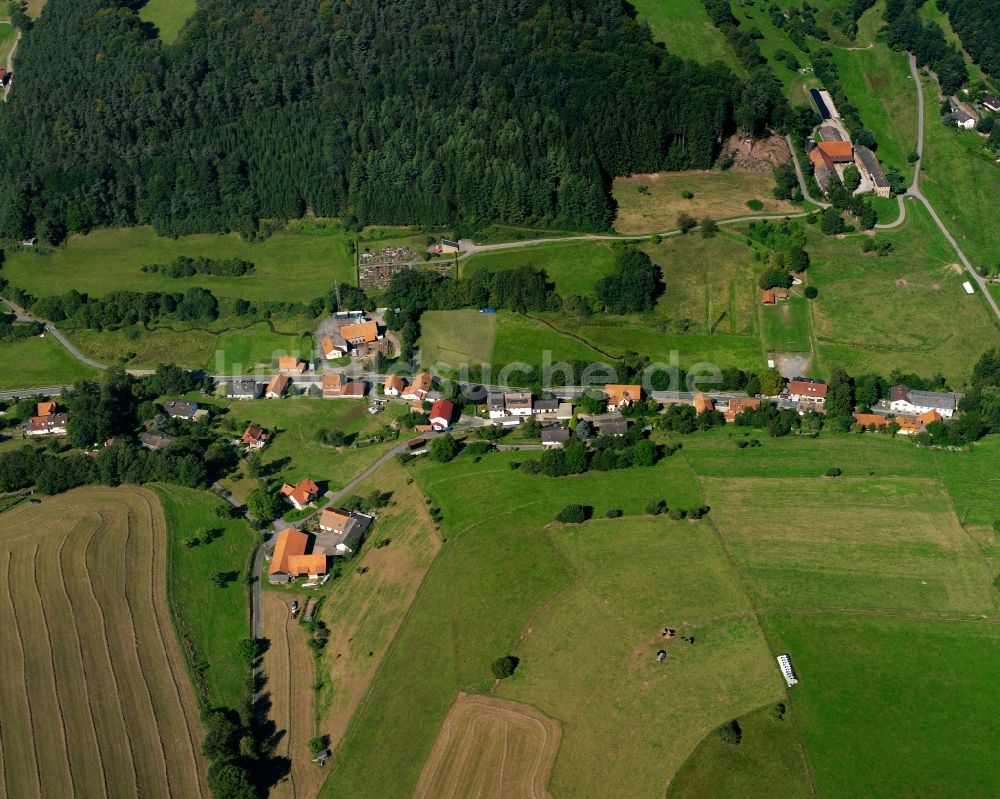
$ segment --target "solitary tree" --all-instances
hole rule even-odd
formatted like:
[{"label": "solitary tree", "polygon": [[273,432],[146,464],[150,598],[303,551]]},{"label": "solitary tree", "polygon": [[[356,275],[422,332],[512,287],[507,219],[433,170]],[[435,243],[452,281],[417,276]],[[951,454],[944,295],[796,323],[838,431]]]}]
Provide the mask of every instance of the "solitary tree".
[{"label": "solitary tree", "polygon": [[281,501],[277,494],[270,492],[259,486],[248,493],[246,502],[249,513],[256,519],[263,522],[273,521],[281,512]]},{"label": "solitary tree", "polygon": [[557,516],[555,520],[565,523],[571,523],[578,524],[584,522],[588,516],[586,510],[583,505],[575,504],[571,504],[564,507]]},{"label": "solitary tree", "polygon": [[739,745],[742,738],[742,731],[739,724],[736,720],[732,720],[718,728],[718,736],[725,742],[732,745]]},{"label": "solitary tree", "polygon": [[491,665],[491,669],[493,674],[496,679],[504,679],[512,675],[515,671],[519,664],[519,658],[511,655],[506,655],[495,660]]},{"label": "solitary tree", "polygon": [[431,445],[430,456],[432,460],[442,463],[447,463],[454,459],[460,451],[460,444],[451,434],[447,434],[433,440]]}]

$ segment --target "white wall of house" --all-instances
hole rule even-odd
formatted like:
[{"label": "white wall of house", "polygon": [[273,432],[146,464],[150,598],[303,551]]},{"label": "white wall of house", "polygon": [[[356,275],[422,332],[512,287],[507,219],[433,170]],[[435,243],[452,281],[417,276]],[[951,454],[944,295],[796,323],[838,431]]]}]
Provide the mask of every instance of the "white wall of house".
[{"label": "white wall of house", "polygon": [[909,415],[919,415],[932,410],[936,411],[944,418],[950,418],[954,415],[952,410],[932,407],[915,405],[907,400],[898,400],[890,403],[890,410],[895,413]]}]

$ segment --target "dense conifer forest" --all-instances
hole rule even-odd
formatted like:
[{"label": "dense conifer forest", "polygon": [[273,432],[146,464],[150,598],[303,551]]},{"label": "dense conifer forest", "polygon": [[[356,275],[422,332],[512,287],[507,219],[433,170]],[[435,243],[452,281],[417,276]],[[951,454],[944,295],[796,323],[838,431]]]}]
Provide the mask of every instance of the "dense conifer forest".
[{"label": "dense conifer forest", "polygon": [[966,50],[985,72],[993,76],[1000,76],[1000,43],[996,31],[1000,13],[996,0],[938,0],[939,7],[948,14],[952,26],[959,35]]},{"label": "dense conifer forest", "polygon": [[750,82],[742,83],[723,65],[702,66],[673,57],[633,17],[631,6],[615,0],[203,0],[177,43],[166,48],[136,13],[137,0],[49,0],[42,17],[25,33],[18,51],[17,86],[0,121],[6,151],[0,179],[1,235],[61,241],[67,234],[107,225],[153,224],[162,234],[236,230],[253,236],[263,220],[295,218],[308,212],[343,217],[352,223],[449,223],[467,230],[494,222],[590,230],[605,229],[612,218],[611,177],[635,172],[709,167],[733,124],[758,131],[787,124],[787,103]]}]

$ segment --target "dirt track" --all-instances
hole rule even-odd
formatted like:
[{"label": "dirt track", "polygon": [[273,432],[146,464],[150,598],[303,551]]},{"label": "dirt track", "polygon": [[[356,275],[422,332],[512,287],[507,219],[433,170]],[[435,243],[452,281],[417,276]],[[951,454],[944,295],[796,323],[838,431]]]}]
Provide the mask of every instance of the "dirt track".
[{"label": "dirt track", "polygon": [[291,775],[272,789],[269,796],[278,798],[311,799],[316,796],[327,772],[311,761],[307,743],[314,734],[313,692],[311,687],[314,677],[314,663],[307,646],[305,632],[290,617],[290,598],[283,594],[265,591],[262,598],[262,634],[270,643],[264,658],[264,672],[268,678],[264,691],[270,695],[271,705],[270,716],[282,736],[278,744],[276,755],[291,758]]},{"label": "dirt track", "polygon": [[166,613],[165,567],[166,547],[164,517],[154,496],[141,488],[88,488],[44,500],[40,506],[22,506],[4,515],[0,535],[0,624],[5,631],[5,656],[0,662],[0,773],[0,796],[147,796],[208,797],[200,751],[202,733],[194,697],[187,678],[177,640]]},{"label": "dirt track", "polygon": [[547,784],[560,741],[561,731],[557,722],[529,706],[488,697],[460,694],[445,720],[434,747],[424,767],[414,795],[415,799],[549,799]]}]

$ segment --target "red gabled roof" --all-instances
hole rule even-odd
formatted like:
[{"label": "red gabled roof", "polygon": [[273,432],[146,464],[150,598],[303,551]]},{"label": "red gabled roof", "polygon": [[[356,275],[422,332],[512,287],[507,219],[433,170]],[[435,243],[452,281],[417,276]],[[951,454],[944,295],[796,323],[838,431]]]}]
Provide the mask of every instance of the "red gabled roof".
[{"label": "red gabled roof", "polygon": [[798,379],[794,379],[789,382],[788,391],[789,395],[805,396],[823,398],[827,397],[827,385],[824,383]]},{"label": "red gabled roof", "polygon": [[429,415],[429,419],[442,418],[450,422],[453,416],[455,408],[454,403],[448,400],[440,399],[433,403]]}]

